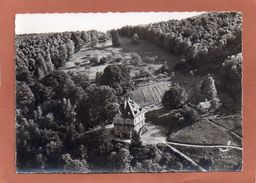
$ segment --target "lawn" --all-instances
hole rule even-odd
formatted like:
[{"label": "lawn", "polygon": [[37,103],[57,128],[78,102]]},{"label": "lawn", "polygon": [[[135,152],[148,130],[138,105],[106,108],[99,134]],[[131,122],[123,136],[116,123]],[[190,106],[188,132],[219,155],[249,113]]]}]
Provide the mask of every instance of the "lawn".
[{"label": "lawn", "polygon": [[222,116],[218,116],[212,119],[212,120],[214,123],[224,127],[225,128],[231,131],[232,131],[242,137],[242,118],[241,114],[236,114],[234,115]]},{"label": "lawn", "polygon": [[188,126],[170,134],[168,138],[169,141],[177,142],[181,142],[191,144],[198,144],[219,145],[227,145],[230,140],[231,144],[229,145],[241,146],[242,142],[241,138],[239,138],[230,133],[226,130],[218,126],[211,123],[207,120],[200,120],[202,121],[192,124],[194,125]]}]

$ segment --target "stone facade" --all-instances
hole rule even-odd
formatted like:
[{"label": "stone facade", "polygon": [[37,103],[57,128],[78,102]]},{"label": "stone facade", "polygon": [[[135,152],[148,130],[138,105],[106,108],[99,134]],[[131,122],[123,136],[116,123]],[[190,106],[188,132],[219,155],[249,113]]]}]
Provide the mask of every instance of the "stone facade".
[{"label": "stone facade", "polygon": [[133,131],[135,131],[138,133],[140,133],[141,128],[145,125],[145,112],[142,107],[141,107],[132,100],[130,98],[123,103],[125,104],[120,105],[119,112],[114,118],[114,132],[115,136],[122,138],[131,138]]}]

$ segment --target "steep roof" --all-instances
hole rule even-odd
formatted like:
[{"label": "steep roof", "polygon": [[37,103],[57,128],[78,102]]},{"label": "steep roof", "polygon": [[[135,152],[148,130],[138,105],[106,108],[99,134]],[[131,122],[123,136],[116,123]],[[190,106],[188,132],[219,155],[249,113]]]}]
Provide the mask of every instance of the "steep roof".
[{"label": "steep roof", "polygon": [[128,118],[132,119],[136,118],[136,117],[144,112],[143,108],[136,103],[130,98],[129,98],[122,104],[121,104],[119,109],[121,114],[123,118]]}]

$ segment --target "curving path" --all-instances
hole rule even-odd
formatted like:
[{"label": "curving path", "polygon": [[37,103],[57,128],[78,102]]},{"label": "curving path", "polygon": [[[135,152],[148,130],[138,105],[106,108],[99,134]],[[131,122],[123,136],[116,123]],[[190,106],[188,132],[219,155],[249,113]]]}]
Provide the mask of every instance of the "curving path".
[{"label": "curving path", "polygon": [[237,146],[229,145],[207,145],[193,144],[183,143],[173,142],[169,141],[168,143],[167,141],[167,144],[179,146],[193,147],[200,148],[228,148],[226,149],[230,148],[240,150],[241,150],[242,152],[243,148]]},{"label": "curving path", "polygon": [[225,127],[214,122],[213,123],[213,119],[209,118],[206,117],[205,120],[206,118],[208,122],[223,129],[227,131],[233,135],[241,140],[242,140],[242,137],[238,134]]}]

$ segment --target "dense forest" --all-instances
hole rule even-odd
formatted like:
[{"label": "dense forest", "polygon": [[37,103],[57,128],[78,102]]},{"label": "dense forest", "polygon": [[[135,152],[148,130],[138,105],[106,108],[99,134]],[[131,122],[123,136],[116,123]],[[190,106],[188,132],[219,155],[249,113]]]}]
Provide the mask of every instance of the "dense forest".
[{"label": "dense forest", "polygon": [[84,31],[57,33],[41,34],[37,34],[17,35],[15,40],[16,54],[16,76],[18,81],[31,81],[31,79],[40,79],[57,69],[64,66],[74,53],[79,51],[83,45],[88,44],[95,44],[99,41],[105,40],[109,38],[106,34],[96,31],[92,30],[93,31]]},{"label": "dense forest", "polygon": [[126,26],[119,29],[119,35],[131,37],[136,33],[140,39],[144,39],[162,48],[168,52],[177,55],[181,57],[180,62],[176,64],[174,69],[178,71],[191,72],[203,75],[210,73],[214,74],[216,80],[221,83],[217,87],[223,92],[229,94],[231,93],[232,98],[231,98],[233,105],[234,103],[239,106],[233,110],[240,110],[241,104],[241,82],[242,54],[241,56],[242,48],[242,19],[241,14],[234,12],[224,12],[220,13],[206,13],[198,16],[180,20],[170,20],[166,22],[162,22],[145,25],[133,26]]},{"label": "dense forest", "polygon": [[182,66],[177,65],[177,69],[197,69],[201,72],[205,72],[206,68],[211,69],[219,69],[222,63],[228,56],[240,53],[242,48],[241,39],[241,28],[242,24],[241,15],[237,13],[209,13],[194,17],[181,20],[171,20],[166,22],[162,22],[141,26],[126,26],[119,29],[119,35],[131,37],[136,33],[140,39],[144,39],[155,44],[169,52],[178,55],[182,57]]},{"label": "dense forest", "polygon": [[[116,31],[105,33],[94,31],[85,31],[54,33],[17,35],[15,40],[16,52],[16,121],[17,137],[16,154],[18,171],[42,171],[47,170],[67,172],[90,172],[111,170],[120,172],[143,171],[156,171],[181,170],[185,166],[192,169],[190,164],[169,149],[164,144],[152,145],[143,145],[139,135],[134,133],[130,145],[112,141],[100,130],[94,133],[85,133],[95,127],[104,125],[112,122],[113,118],[118,111],[118,106],[128,94],[134,87],[128,69],[123,65],[110,65],[105,68],[103,73],[98,74],[95,80],[90,80],[88,76],[84,73],[64,72],[60,70],[69,61],[73,54],[79,51],[83,46],[88,45],[92,47],[99,42],[103,42],[118,35],[131,37],[137,34],[139,38],[153,43],[170,53],[180,56],[182,60],[174,67],[178,71],[185,72],[193,70],[199,74],[216,73],[217,89],[223,93],[219,99],[225,98],[225,92],[230,95],[234,104],[241,105],[242,46],[241,41],[241,15],[237,13],[209,13],[196,17],[180,20],[173,20],[141,26],[125,26]],[[184,116],[197,121],[197,116],[185,105]],[[177,104],[171,104],[163,100],[164,105],[181,106],[180,101],[185,99],[185,94],[180,96]],[[183,94],[178,85],[176,90],[166,93],[165,99],[174,93]],[[120,44],[117,39],[115,47]],[[214,94],[208,94],[215,98]]]}]

